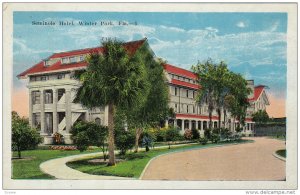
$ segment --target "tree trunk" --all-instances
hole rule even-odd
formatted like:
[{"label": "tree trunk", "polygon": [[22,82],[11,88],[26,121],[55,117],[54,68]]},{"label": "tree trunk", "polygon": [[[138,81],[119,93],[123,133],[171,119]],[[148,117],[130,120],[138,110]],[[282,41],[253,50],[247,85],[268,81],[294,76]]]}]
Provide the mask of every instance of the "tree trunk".
[{"label": "tree trunk", "polygon": [[224,116],[224,128],[226,128],[226,109],[223,110]]},{"label": "tree trunk", "polygon": [[218,113],[218,118],[219,116],[218,121],[219,125],[218,123],[219,128],[221,128],[221,109],[219,107],[217,111]]},{"label": "tree trunk", "polygon": [[133,152],[137,153],[138,152],[139,142],[139,138],[141,133],[141,129],[140,128],[136,128],[136,132],[135,147],[135,151]]},{"label": "tree trunk", "polygon": [[212,129],[212,112],[210,110],[209,115],[209,129]]},{"label": "tree trunk", "polygon": [[108,139],[108,145],[109,159],[108,166],[112,166],[115,165],[115,161],[114,146],[114,119],[115,107],[111,102],[108,106]]},{"label": "tree trunk", "polygon": [[20,160],[21,156],[21,151],[18,147],[18,157]]}]

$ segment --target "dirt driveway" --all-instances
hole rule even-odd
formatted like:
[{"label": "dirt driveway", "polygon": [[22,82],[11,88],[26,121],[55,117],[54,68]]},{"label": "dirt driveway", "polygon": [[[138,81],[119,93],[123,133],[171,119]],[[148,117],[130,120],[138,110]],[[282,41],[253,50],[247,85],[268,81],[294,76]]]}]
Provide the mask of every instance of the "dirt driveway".
[{"label": "dirt driveway", "polygon": [[285,145],[284,141],[266,138],[252,138],[255,142],[251,143],[204,149],[193,150],[165,155],[152,160],[141,179],[148,180],[227,180],[225,181],[232,180],[285,180],[285,162],[273,156],[274,152],[279,149],[284,149]]}]

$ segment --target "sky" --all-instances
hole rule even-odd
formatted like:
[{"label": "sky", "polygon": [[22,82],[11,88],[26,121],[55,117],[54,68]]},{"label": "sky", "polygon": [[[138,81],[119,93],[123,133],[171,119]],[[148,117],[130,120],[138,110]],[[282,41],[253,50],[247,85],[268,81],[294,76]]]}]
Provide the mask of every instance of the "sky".
[{"label": "sky", "polygon": [[[264,85],[268,86],[267,92],[271,105],[266,108],[270,117],[285,117],[285,107],[287,83],[286,73],[287,69],[287,13],[219,13],[205,12],[199,13],[183,12],[179,13],[173,12],[14,12],[13,19],[14,24],[13,35],[13,102],[12,109],[17,111],[23,116],[28,116],[28,95],[25,80],[18,80],[17,75],[35,64],[48,57],[53,53],[71,50],[100,46],[103,39],[114,38],[124,41],[132,41],[147,38],[150,46],[156,56],[165,59],[169,63],[189,70],[191,66],[210,58],[216,62],[225,61],[232,72],[241,73],[247,79],[253,79],[256,85]],[[32,25],[37,22],[52,22],[56,25]],[[98,23],[95,25],[80,25],[79,22]],[[59,22],[69,22],[75,24],[64,26],[59,24]]]}]

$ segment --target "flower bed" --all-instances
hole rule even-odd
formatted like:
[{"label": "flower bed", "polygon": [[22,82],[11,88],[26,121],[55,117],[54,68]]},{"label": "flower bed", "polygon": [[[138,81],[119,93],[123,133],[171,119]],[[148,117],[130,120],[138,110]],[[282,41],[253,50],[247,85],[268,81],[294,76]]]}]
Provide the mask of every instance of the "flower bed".
[{"label": "flower bed", "polygon": [[75,146],[50,146],[48,147],[52,150],[77,150],[77,147]]}]

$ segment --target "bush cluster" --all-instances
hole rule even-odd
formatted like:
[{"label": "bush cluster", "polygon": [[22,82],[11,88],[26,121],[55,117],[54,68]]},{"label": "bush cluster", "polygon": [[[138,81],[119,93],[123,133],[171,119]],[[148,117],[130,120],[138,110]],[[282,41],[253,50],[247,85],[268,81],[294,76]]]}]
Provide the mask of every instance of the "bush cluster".
[{"label": "bush cluster", "polygon": [[120,150],[120,154],[123,155],[125,155],[127,151],[133,148],[135,144],[135,133],[134,135],[133,131],[125,131],[122,129],[119,129],[115,130],[115,140],[116,148]]}]

